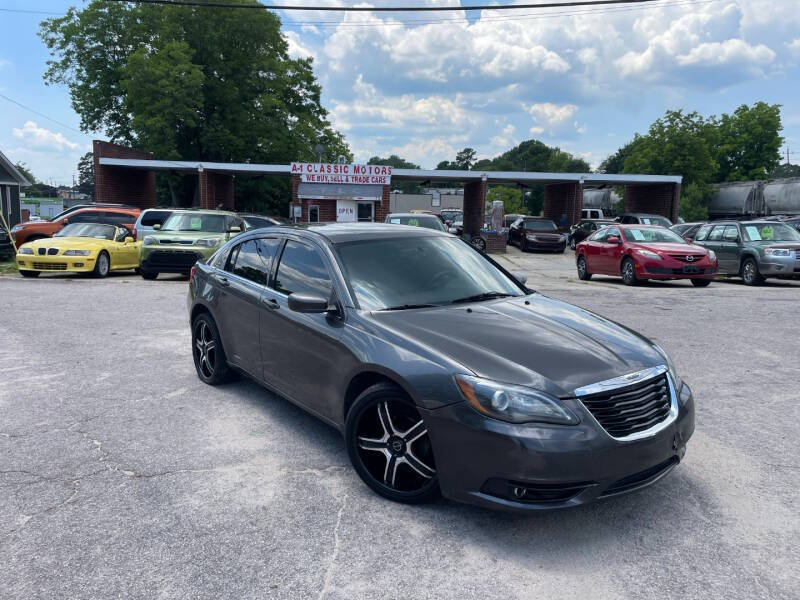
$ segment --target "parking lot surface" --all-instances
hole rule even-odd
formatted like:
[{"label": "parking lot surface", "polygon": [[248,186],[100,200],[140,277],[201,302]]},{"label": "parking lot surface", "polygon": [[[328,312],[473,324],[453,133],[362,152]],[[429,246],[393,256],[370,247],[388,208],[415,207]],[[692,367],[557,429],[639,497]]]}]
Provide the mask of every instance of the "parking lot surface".
[{"label": "parking lot surface", "polygon": [[350,467],[339,433],[247,380],[211,389],[195,376],[190,349],[185,280],[167,277],[151,283],[132,275],[113,275],[105,280],[44,276],[36,280],[0,276],[0,489],[0,598],[218,597],[245,598],[799,598],[800,594],[796,556],[800,530],[798,423],[798,326],[800,282],[775,282],[753,289],[736,282],[716,282],[704,290],[683,282],[655,283],[631,289],[611,277],[579,282],[571,255],[521,254],[513,248],[502,264],[529,274],[528,286],[597,312],[644,333],[665,348],[695,392],[698,425],[683,463],[660,483],[638,493],[571,510],[522,516],[497,513],[444,501],[422,506],[395,505],[371,493]]}]

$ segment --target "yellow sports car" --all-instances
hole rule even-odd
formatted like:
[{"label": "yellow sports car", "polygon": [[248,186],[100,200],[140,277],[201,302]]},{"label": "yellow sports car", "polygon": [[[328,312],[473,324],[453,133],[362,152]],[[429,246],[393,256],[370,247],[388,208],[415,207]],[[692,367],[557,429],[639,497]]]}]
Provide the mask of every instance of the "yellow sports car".
[{"label": "yellow sports car", "polygon": [[45,238],[23,244],[18,250],[16,260],[20,274],[25,277],[38,277],[41,272],[75,272],[92,273],[98,277],[105,277],[110,271],[138,269],[141,242],[135,242],[132,233],[125,227],[106,224],[82,223],[74,223],[66,226],[51,238]]}]

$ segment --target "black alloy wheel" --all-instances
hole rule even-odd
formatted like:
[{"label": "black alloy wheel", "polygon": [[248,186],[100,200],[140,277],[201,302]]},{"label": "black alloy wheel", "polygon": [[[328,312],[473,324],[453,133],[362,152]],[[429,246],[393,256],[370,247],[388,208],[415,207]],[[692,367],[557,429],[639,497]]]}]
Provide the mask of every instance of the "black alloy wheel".
[{"label": "black alloy wheel", "polygon": [[229,379],[231,374],[216,325],[212,317],[206,313],[202,313],[195,319],[192,329],[192,346],[194,362],[198,376],[205,384],[216,385],[223,383]]},{"label": "black alloy wheel", "polygon": [[746,285],[751,286],[761,285],[764,281],[764,279],[759,272],[756,261],[752,258],[747,258],[742,265],[741,273],[743,281]]},{"label": "black alloy wheel", "polygon": [[397,502],[414,504],[428,501],[440,497],[438,478],[431,444],[426,426],[412,401],[397,387],[388,383],[381,383],[370,387],[359,396],[348,413],[346,424],[346,442],[349,455],[354,468],[365,483],[381,496]]},{"label": "black alloy wheel", "polygon": [[470,243],[478,250],[482,252],[486,252],[486,242],[481,236],[476,236],[472,238]]},{"label": "black alloy wheel", "polygon": [[578,276],[580,280],[587,281],[591,279],[592,275],[588,271],[588,267],[586,261],[585,256],[581,254],[577,260],[577,266]]},{"label": "black alloy wheel", "polygon": [[634,286],[639,283],[635,273],[635,263],[630,257],[626,257],[622,262],[621,269],[622,278],[625,285]]}]

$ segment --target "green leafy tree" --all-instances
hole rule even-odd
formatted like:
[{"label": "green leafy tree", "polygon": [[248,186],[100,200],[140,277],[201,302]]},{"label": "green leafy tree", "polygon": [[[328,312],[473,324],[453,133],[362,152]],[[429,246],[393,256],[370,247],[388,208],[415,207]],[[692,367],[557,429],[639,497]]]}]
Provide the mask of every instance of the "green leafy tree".
[{"label": "green leafy tree", "polygon": [[26,163],[22,162],[18,162],[14,165],[17,170],[21,174],[27,179],[29,183],[33,184],[37,183],[36,178],[30,170]]},{"label": "green leafy tree", "polygon": [[800,177],[800,165],[785,163],[776,167],[770,175],[770,177],[775,178],[781,178]]},{"label": "green leafy tree", "polygon": [[78,191],[86,194],[92,199],[94,199],[94,180],[93,157],[93,152],[88,152],[80,158],[78,165]]},{"label": "green leafy tree", "polygon": [[782,139],[779,133],[782,129],[780,109],[781,105],[758,102],[751,106],[741,105],[731,115],[723,114],[717,123],[715,155],[719,168],[716,180],[721,182],[732,181],[763,180],[767,178],[780,163],[780,151]]},{"label": "green leafy tree", "polygon": [[454,163],[457,169],[464,170],[470,170],[475,163],[477,154],[475,150],[471,148],[465,148],[457,153]]},{"label": "green leafy tree", "polygon": [[487,192],[487,210],[491,208],[493,202],[498,200],[503,202],[504,206],[504,210],[506,214],[523,214],[527,213],[527,206],[524,204],[522,191],[518,188],[506,186],[493,186]]},{"label": "green leafy tree", "polygon": [[[83,131],[104,131],[113,141],[152,150],[162,157],[220,161],[285,162],[289,160],[315,160],[314,147],[320,142],[325,148],[324,160],[335,160],[340,154],[352,161],[352,155],[342,136],[332,128],[320,100],[321,89],[313,74],[311,59],[289,59],[287,42],[281,34],[279,17],[272,12],[108,2],[92,0],[82,9],[70,8],[65,16],[43,21],[39,34],[52,54],[44,78],[48,84],[67,85]],[[286,178],[236,179],[237,205],[243,208],[284,212],[290,195]],[[183,186],[179,194],[185,204],[194,194]]]},{"label": "green leafy tree", "polygon": [[438,163],[435,170],[457,170],[461,168],[454,162],[449,161],[445,160]]},{"label": "green leafy tree", "polygon": [[679,203],[679,213],[687,222],[698,221],[705,221],[708,217],[707,201],[711,193],[710,185],[692,182],[682,188]]},{"label": "green leafy tree", "polygon": [[602,173],[613,174],[619,174],[624,172],[625,161],[632,152],[634,148],[635,140],[627,143],[601,162],[598,171]]}]

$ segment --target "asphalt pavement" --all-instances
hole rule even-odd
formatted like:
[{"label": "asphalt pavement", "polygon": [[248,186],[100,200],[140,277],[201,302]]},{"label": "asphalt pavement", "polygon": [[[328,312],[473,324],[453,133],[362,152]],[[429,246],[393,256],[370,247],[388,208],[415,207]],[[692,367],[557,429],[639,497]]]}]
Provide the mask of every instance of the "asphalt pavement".
[{"label": "asphalt pavement", "polygon": [[667,478],[644,491],[571,510],[522,516],[504,514],[444,501],[422,506],[401,506],[377,497],[353,473],[340,434],[292,405],[245,380],[214,389],[198,381],[191,359],[185,280],[171,277],[147,282],[131,274],[100,280],[49,275],[31,281],[15,276],[0,277],[0,598],[564,598],[750,599],[800,597],[797,550],[800,534],[798,423],[800,282],[776,282],[754,289],[737,282],[716,282],[703,290],[681,281],[628,288],[612,278],[578,281],[571,255],[521,254],[513,248],[503,263],[529,274],[528,286],[597,312],[644,333],[665,347],[696,394],[697,428],[684,460]]}]

